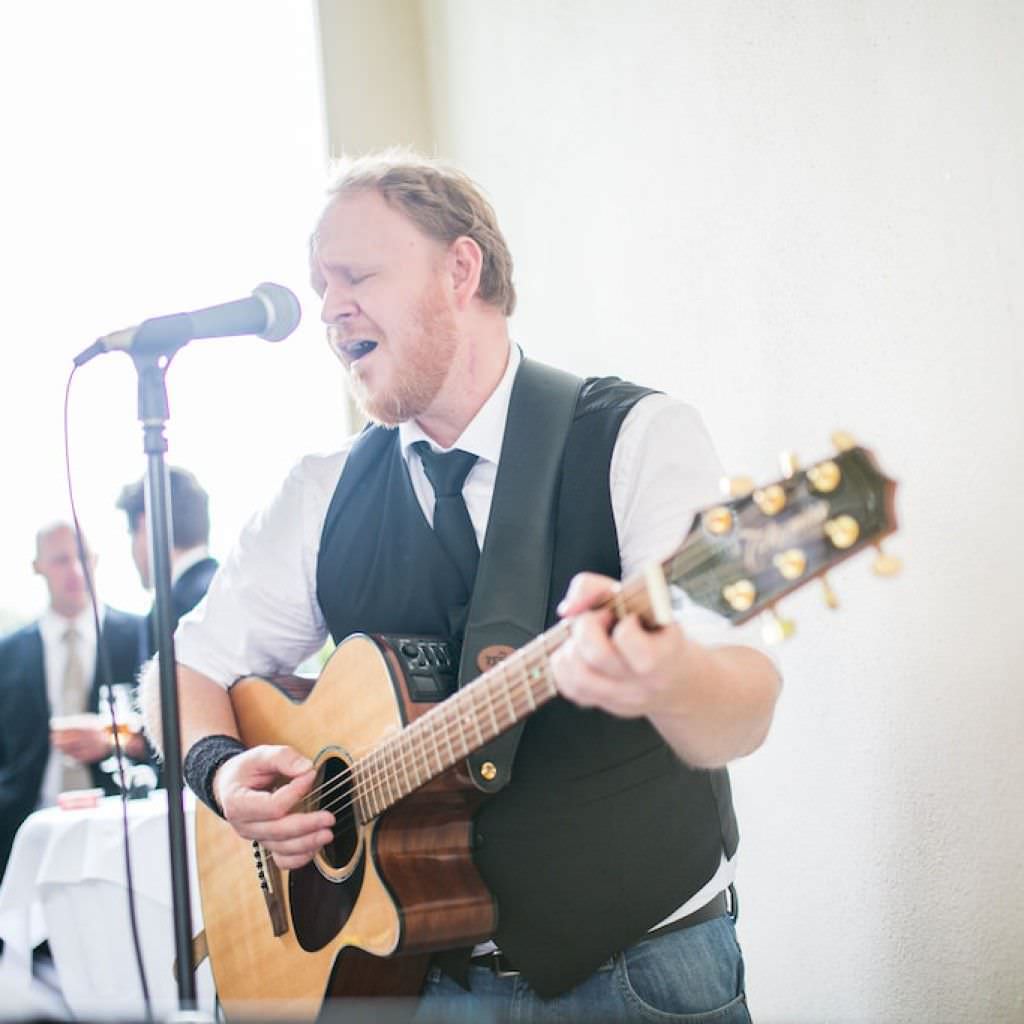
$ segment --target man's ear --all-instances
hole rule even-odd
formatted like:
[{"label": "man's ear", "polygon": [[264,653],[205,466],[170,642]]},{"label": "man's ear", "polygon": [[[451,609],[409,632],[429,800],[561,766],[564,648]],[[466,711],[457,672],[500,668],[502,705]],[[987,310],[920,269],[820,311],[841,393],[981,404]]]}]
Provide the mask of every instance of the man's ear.
[{"label": "man's ear", "polygon": [[483,255],[478,243],[469,236],[460,236],[451,243],[448,254],[448,265],[454,294],[458,309],[465,309],[478,293],[482,271]]},{"label": "man's ear", "polygon": [[38,559],[34,559],[31,564],[34,574],[39,575],[43,575],[40,564]]}]

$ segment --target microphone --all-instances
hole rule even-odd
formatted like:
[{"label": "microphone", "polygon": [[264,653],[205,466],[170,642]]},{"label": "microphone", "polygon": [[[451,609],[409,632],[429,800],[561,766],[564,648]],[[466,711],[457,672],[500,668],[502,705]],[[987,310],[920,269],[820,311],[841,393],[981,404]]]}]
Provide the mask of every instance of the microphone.
[{"label": "microphone", "polygon": [[136,326],[113,332],[100,338],[74,358],[74,366],[81,366],[96,356],[109,351],[122,351],[128,353],[170,354],[194,339],[247,335],[254,335],[271,342],[281,341],[294,331],[301,318],[300,304],[293,292],[282,285],[265,282],[257,286],[249,297],[193,311],[151,318]]}]

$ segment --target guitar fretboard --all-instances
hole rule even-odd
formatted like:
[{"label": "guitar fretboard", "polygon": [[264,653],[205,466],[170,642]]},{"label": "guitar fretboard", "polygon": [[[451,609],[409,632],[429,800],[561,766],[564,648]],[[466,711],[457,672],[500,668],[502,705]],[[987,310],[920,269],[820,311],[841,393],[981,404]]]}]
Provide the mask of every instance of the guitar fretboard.
[{"label": "guitar fretboard", "polygon": [[568,636],[566,627],[556,627],[530,643],[443,702],[438,704],[395,737],[384,743],[353,765],[357,815],[364,824],[507,730],[555,696],[557,692],[550,673],[549,656]]},{"label": "guitar fretboard", "polygon": [[[533,713],[558,694],[550,672],[549,656],[569,638],[571,624],[562,621],[417,719],[414,723],[364,757],[353,765],[353,784],[356,815],[364,824]],[[650,602],[644,581],[638,578],[618,588],[602,606],[610,608],[618,619],[635,612],[642,616],[649,612]]]}]

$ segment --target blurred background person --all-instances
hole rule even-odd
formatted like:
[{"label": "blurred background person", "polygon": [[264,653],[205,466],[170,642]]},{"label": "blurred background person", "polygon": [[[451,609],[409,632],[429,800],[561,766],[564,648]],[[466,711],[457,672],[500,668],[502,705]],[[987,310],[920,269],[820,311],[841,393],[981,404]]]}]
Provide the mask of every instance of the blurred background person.
[{"label": "blurred background person", "polygon": [[[100,604],[98,609],[102,640],[110,660],[111,680],[102,679],[92,609],[74,529],[60,520],[38,530],[33,570],[45,580],[49,605],[37,620],[0,640],[0,878],[5,870],[17,828],[34,809],[55,803],[58,792],[100,786],[108,793],[118,792],[113,778],[97,766],[113,752],[114,741],[106,708],[100,709],[100,683],[131,683],[139,669],[141,618]],[[121,747],[130,758],[146,755],[141,735],[124,736]],[[86,545],[85,554],[93,571],[96,561]]]},{"label": "blurred background person", "polygon": [[[193,474],[182,468],[171,466],[168,470],[170,480],[172,549],[170,554],[171,566],[172,630],[176,627],[179,619],[196,606],[205,594],[218,566],[217,562],[209,553],[210,520],[208,495]],[[144,589],[153,590],[152,568],[150,562],[150,541],[146,516],[143,478],[123,488],[115,506],[126,513],[132,541],[132,555]],[[147,658],[157,651],[155,605],[145,620],[144,653]]]}]

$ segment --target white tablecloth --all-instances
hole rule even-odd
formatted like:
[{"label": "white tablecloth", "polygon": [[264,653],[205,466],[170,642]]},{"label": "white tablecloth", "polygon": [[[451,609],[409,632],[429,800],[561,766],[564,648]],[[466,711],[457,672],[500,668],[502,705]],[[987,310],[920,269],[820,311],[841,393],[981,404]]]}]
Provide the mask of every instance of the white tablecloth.
[{"label": "white tablecloth", "polygon": [[[32,985],[32,949],[46,938],[50,946],[64,999],[74,1016],[143,1016],[144,1005],[129,923],[120,798],[107,798],[94,809],[73,811],[50,808],[30,815],[17,834],[0,893],[0,935],[6,944],[0,963],[0,982],[5,993],[29,992]],[[154,1014],[166,1013],[178,1008],[178,988],[172,972],[174,945],[166,793],[159,790],[148,799],[129,801],[129,828],[137,915],[144,963]],[[202,921],[195,870],[192,825],[194,807],[190,793],[185,796],[193,933],[201,931]],[[212,1013],[215,992],[207,960],[196,974],[199,1008]]]}]

